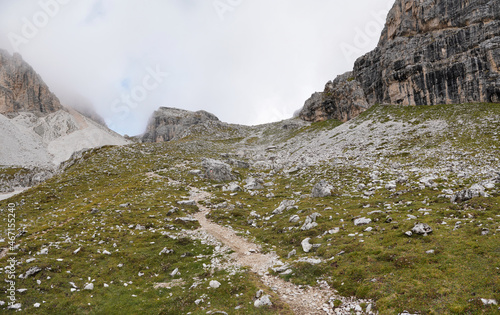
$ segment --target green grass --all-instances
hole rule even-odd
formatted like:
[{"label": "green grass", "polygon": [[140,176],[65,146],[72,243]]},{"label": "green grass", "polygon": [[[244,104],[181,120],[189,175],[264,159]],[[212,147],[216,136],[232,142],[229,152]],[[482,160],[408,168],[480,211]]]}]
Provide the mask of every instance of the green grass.
[{"label": "green grass", "polygon": [[[192,206],[178,206],[177,201],[188,199],[190,187],[202,188],[214,195],[203,203],[213,209],[209,218],[222,225],[230,225],[237,231],[263,246],[264,252],[274,251],[292,267],[293,274],[282,277],[297,284],[313,285],[323,279],[342,294],[373,299],[380,314],[396,314],[406,310],[423,314],[496,314],[497,307],[481,305],[480,298],[500,300],[500,248],[497,231],[500,227],[499,186],[492,190],[489,198],[477,198],[456,205],[439,196],[443,189],[461,190],[485,179],[486,173],[463,178],[451,173],[436,180],[436,189],[418,187],[419,176],[407,170],[414,168],[436,168],[448,163],[440,152],[449,147],[465,168],[478,159],[488,168],[496,167],[499,154],[500,104],[477,104],[409,107],[396,106],[374,106],[350,124],[353,129],[367,121],[375,131],[395,122],[419,128],[419,132],[393,142],[372,138],[367,146],[378,145],[377,152],[387,165],[398,163],[399,167],[382,172],[379,179],[385,182],[397,179],[400,170],[406,170],[408,181],[398,185],[396,192],[379,189],[370,198],[355,190],[359,183],[370,184],[370,168],[329,163],[302,169],[290,174],[274,170],[265,171],[234,169],[241,181],[253,175],[273,184],[256,193],[240,192],[235,195],[222,191],[222,184],[207,181],[188,172],[200,168],[201,159],[205,157],[221,159],[220,153],[236,153],[242,146],[286,144],[285,140],[312,137],[319,132],[333,130],[342,123],[334,120],[316,123],[294,130],[284,130],[278,123],[262,127],[262,137],[254,127],[238,131],[228,127],[208,133],[199,132],[179,141],[160,144],[136,144],[124,147],[106,147],[88,152],[82,160],[46,182],[0,204],[0,209],[6,209],[8,203],[17,203],[17,230],[27,232],[18,239],[19,275],[35,265],[42,268],[41,272],[27,279],[18,279],[17,287],[29,289],[17,295],[26,314],[107,314],[128,313],[161,314],[205,314],[209,311],[224,311],[230,314],[287,314],[291,311],[248,270],[233,272],[205,268],[217,255],[212,247],[184,235],[199,228],[199,224],[176,219],[194,214],[198,209]],[[326,179],[334,185],[333,196],[324,198],[306,197],[319,179]],[[259,288],[272,295],[273,307],[256,310],[253,306],[253,297]],[[428,236],[404,236],[416,221],[429,224],[435,231]],[[296,207],[271,217],[271,212],[285,199],[296,200]],[[306,216],[316,213],[322,214],[317,220],[318,226],[308,231],[300,231]],[[425,124],[439,119],[448,125],[439,133],[424,130]],[[311,244],[322,244],[315,252],[303,253],[300,243],[305,237],[311,237]],[[366,226],[354,226],[353,219],[366,216],[373,220],[371,232],[365,232]],[[323,262],[317,265],[297,262],[298,258],[320,257]],[[96,286],[93,291],[81,291],[90,276]],[[207,288],[210,280],[219,280],[223,285],[217,290]],[[154,289],[155,283],[171,283],[171,289]],[[298,214],[301,222],[289,223],[289,217]],[[20,170],[3,170],[3,176],[11,176]],[[163,248],[173,249],[173,253],[159,256]],[[215,206],[224,202],[232,206],[215,210]],[[36,255],[43,248],[49,248],[49,255]],[[288,252],[297,249],[297,256],[287,259]],[[80,290],[72,293],[70,282],[74,282]],[[179,268],[180,276],[169,276],[175,268]],[[335,234],[324,234],[334,228],[341,229]],[[439,152],[432,157],[424,154],[432,150]],[[480,235],[483,228],[489,228],[489,235]],[[2,211],[2,221],[5,227],[7,215]],[[45,301],[38,310],[31,305]],[[454,230],[457,221],[462,221],[461,228]],[[202,297],[204,301],[198,305],[193,302]],[[0,288],[4,292],[7,286],[3,281]],[[101,254],[105,250],[111,251],[111,255]],[[0,237],[7,237],[3,228]],[[418,216],[409,221],[408,215]],[[0,263],[6,265],[5,257]]]}]

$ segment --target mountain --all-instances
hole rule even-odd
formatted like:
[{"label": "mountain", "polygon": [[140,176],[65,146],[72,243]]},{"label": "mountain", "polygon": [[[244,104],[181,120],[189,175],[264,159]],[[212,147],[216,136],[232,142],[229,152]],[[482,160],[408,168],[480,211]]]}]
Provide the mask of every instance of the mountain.
[{"label": "mountain", "polygon": [[74,152],[105,145],[122,145],[130,143],[121,136],[105,127],[103,124],[83,115],[79,112],[69,107],[64,107],[31,66],[23,60],[19,54],[10,55],[0,49],[0,166],[38,167],[47,168],[53,168],[71,157]]},{"label": "mountain", "polygon": [[201,111],[193,112],[174,108],[162,107],[153,113],[153,114],[148,123],[146,133],[138,138],[140,138],[142,142],[159,142],[170,141],[185,136],[191,127],[210,129],[221,123],[218,118],[214,115],[205,111]]},{"label": "mountain", "polygon": [[36,73],[30,65],[23,61],[22,57],[17,52],[12,56],[3,50],[0,50],[0,114],[9,115],[14,115],[19,112],[30,112],[39,115],[44,115],[55,112],[63,108],[58,99],[49,89],[38,74]]},{"label": "mountain", "polygon": [[426,105],[462,103],[491,102],[500,102],[500,2],[496,0],[442,0],[438,1],[398,0],[390,11],[378,45],[375,49],[357,60],[353,70],[327,83],[323,92],[314,94],[306,103],[299,115],[302,119],[309,121],[318,121],[333,118],[344,121],[351,119],[374,104]]},{"label": "mountain", "polygon": [[[486,103],[407,106],[400,104],[374,104],[355,70],[327,84],[326,92],[315,94],[308,104],[319,103],[309,122],[298,118],[257,126],[226,125],[210,113],[161,108],[153,115],[142,143],[107,146],[76,152],[68,162],[62,164],[56,177],[42,171],[28,177],[24,168],[0,167],[0,206],[9,226],[0,230],[0,265],[6,280],[0,282],[0,309],[28,314],[338,314],[498,314],[500,310],[500,244],[500,103]],[[15,112],[15,116],[0,116],[0,158],[5,151],[20,161],[54,160],[49,149],[65,148],[92,139],[95,131],[97,138],[107,134],[105,128],[69,109],[47,113]],[[417,15],[420,29],[428,20],[413,6],[444,9],[439,23],[451,8],[446,0],[424,0],[417,2],[398,1],[391,14]],[[456,2],[455,11],[468,5],[469,24],[484,15],[488,6],[477,6],[472,1]],[[401,34],[386,42],[406,40],[394,25],[390,34]],[[44,182],[25,191],[12,191],[15,185],[27,186]],[[476,73],[478,80],[495,75],[486,71]],[[448,23],[453,26],[463,15],[454,14]],[[407,30],[412,23],[398,22]],[[457,53],[460,60],[470,56]]]}]

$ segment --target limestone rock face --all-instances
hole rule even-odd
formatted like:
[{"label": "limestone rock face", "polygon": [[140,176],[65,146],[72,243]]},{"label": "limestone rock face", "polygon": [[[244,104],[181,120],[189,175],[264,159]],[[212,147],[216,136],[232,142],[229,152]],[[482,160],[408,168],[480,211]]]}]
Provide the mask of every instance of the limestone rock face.
[{"label": "limestone rock face", "polygon": [[308,121],[319,121],[330,118],[335,118],[344,121],[354,117],[367,108],[377,103],[409,105],[424,105],[484,102],[500,102],[500,1],[494,0],[397,0],[388,15],[386,24],[376,49],[358,59],[355,63],[353,72],[347,73],[328,83],[324,91],[308,100],[300,114],[301,118]]},{"label": "limestone rock face", "polygon": [[148,125],[146,133],[142,137],[142,142],[161,142],[170,141],[182,137],[189,128],[196,125],[208,125],[212,122],[219,122],[219,119],[214,115],[205,111],[200,111],[194,112],[172,108],[162,107],[154,113]]},{"label": "limestone rock face", "polygon": [[8,116],[15,115],[20,112],[30,112],[42,116],[55,112],[62,109],[59,99],[52,93],[42,79],[33,69],[30,65],[25,62],[19,54],[11,55],[5,51],[0,50],[0,113]]},{"label": "limestone rock face", "polygon": [[314,93],[306,102],[304,107],[300,113],[300,117],[307,121],[322,121],[330,119],[337,119],[345,122],[355,117],[364,111],[369,108],[364,92],[359,82],[354,79],[353,72],[348,72],[337,77],[334,81],[330,81],[326,84],[324,92],[320,93]]}]

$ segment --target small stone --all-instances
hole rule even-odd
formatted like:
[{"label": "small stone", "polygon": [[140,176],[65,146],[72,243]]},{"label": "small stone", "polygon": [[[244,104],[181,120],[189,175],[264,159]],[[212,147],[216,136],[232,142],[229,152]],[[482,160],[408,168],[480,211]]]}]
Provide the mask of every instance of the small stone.
[{"label": "small stone", "polygon": [[93,283],[89,283],[85,285],[84,290],[92,290],[94,289],[94,285]]},{"label": "small stone", "polygon": [[216,289],[220,287],[221,285],[221,283],[216,280],[211,280],[209,284],[211,288]]},{"label": "small stone", "polygon": [[426,251],[426,254],[434,254],[435,252],[435,250],[430,250]]},{"label": "small stone", "polygon": [[9,309],[17,309],[15,310],[21,309],[22,306],[21,303],[15,303],[17,304],[10,305],[6,308]]},{"label": "small stone", "polygon": [[43,248],[43,250],[42,248],[38,254],[41,255],[46,255],[48,254],[48,250],[47,248]]},{"label": "small stone", "polygon": [[35,308],[38,308],[42,305],[40,303],[36,303],[33,305]]},{"label": "small stone", "polygon": [[481,298],[481,303],[482,301],[483,305],[498,305],[497,301],[494,299],[485,299]]},{"label": "small stone", "polygon": [[357,226],[370,224],[373,221],[369,218],[366,218],[362,217],[364,218],[359,218],[354,220],[354,225]]},{"label": "small stone", "polygon": [[307,238],[305,239],[301,242],[301,246],[302,246],[304,252],[308,253],[312,248],[313,246],[309,242],[311,238]]},{"label": "small stone", "polygon": [[408,231],[404,233],[406,236],[411,237],[413,235],[412,231]]},{"label": "small stone", "polygon": [[426,236],[434,231],[432,229],[428,224],[422,223],[417,223],[412,229],[412,231],[413,233],[422,235]]},{"label": "small stone", "polygon": [[180,273],[178,268],[177,268],[175,269],[174,270],[170,275],[173,277],[177,275],[181,275],[181,273]]},{"label": "small stone", "polygon": [[173,250],[167,249],[166,247],[164,248],[163,248],[161,252],[160,251],[159,255],[165,254],[168,254],[173,253]]},{"label": "small stone", "polygon": [[106,250],[105,250],[101,253],[107,255],[111,255],[111,252],[110,252]]},{"label": "small stone", "polygon": [[396,181],[391,181],[387,184],[386,184],[385,188],[388,190],[393,190],[397,188],[397,186]]},{"label": "small stone", "polygon": [[296,251],[294,248],[293,250],[289,252],[287,257],[290,258],[296,255]]}]

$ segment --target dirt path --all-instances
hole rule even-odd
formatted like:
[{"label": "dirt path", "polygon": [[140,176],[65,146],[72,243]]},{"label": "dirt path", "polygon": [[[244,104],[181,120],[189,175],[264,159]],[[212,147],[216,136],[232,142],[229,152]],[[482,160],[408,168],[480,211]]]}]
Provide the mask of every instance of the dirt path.
[{"label": "dirt path", "polygon": [[[249,242],[243,238],[236,235],[234,231],[230,229],[211,222],[205,217],[211,210],[198,203],[210,197],[209,193],[192,188],[191,199],[196,201],[201,212],[197,213],[195,217],[201,225],[201,229],[212,235],[235,252],[232,257],[237,263],[250,268],[261,277],[262,282],[280,296],[281,300],[289,305],[295,313],[299,315],[304,314],[351,314],[350,309],[357,305],[356,300],[338,296],[334,290],[330,289],[326,283],[322,288],[312,287],[301,287],[285,281],[278,277],[270,275],[267,272],[269,268],[280,264],[279,257],[274,253],[262,254],[258,245]],[[344,307],[333,310],[332,303],[334,299],[338,299],[344,302]]]}]

